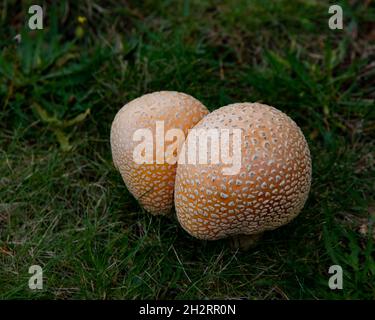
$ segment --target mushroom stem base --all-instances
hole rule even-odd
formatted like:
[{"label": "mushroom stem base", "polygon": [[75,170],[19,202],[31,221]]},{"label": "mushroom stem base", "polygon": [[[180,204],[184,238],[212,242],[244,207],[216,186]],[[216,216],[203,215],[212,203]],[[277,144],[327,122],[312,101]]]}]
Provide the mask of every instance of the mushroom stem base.
[{"label": "mushroom stem base", "polygon": [[232,248],[237,250],[238,249],[241,251],[246,251],[250,249],[251,248],[255,247],[258,241],[261,237],[263,233],[257,233],[259,234],[247,235],[240,235],[234,236],[230,238],[230,244]]}]

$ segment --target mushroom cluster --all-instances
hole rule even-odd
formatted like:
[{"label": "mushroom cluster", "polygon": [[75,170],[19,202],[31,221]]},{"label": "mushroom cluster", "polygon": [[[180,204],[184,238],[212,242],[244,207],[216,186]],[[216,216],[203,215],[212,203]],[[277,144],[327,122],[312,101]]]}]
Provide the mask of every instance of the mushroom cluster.
[{"label": "mushroom cluster", "polygon": [[[146,210],[153,214],[168,214],[174,205],[178,221],[189,234],[199,239],[212,240],[230,237],[234,246],[246,249],[265,231],[277,228],[291,221],[301,210],[307,199],[311,183],[311,159],[308,145],[302,132],[293,120],[276,108],[261,103],[238,103],[225,106],[210,113],[204,105],[194,98],[183,93],[163,91],[145,95],[128,103],[117,114],[111,127],[111,145],[114,164],[121,174],[128,189]],[[158,131],[157,121],[165,121],[165,131],[174,128],[181,129],[185,137],[175,153],[176,163],[161,163],[156,161],[159,157],[157,150],[164,152],[172,142],[160,144],[157,140],[151,140],[152,163],[139,163],[134,160],[134,152],[140,142],[133,139],[137,130],[144,128],[150,129],[154,133]],[[204,136],[205,148],[196,148],[196,139]],[[233,160],[231,164],[236,170],[228,170],[228,161],[224,161],[224,153]],[[219,133],[208,138],[204,133],[209,131]],[[190,157],[199,161],[189,162]]]}]

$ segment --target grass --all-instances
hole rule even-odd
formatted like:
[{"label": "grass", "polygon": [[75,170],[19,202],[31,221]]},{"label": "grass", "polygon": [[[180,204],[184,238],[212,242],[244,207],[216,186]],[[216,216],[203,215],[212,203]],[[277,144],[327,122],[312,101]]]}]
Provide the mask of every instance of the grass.
[{"label": "grass", "polygon": [[[28,2],[5,0],[0,7],[0,212],[0,297],[4,299],[194,299],[217,298],[274,299],[375,299],[374,227],[375,213],[375,34],[375,6],[369,1],[338,1],[344,8],[344,30],[328,29],[328,5],[326,1],[309,0],[253,1],[145,1],[141,7],[134,1],[110,1],[104,6],[100,1],[62,2],[57,6],[47,4],[43,30],[30,31],[26,27]],[[112,163],[109,141],[110,125],[118,109],[128,101],[145,93],[159,90],[176,90],[188,93],[201,100],[211,110],[236,101],[259,101],[273,105],[290,115],[301,127],[309,143],[313,160],[313,185],[308,201],[300,215],[288,225],[266,234],[257,247],[246,253],[230,251],[227,241],[205,242],[193,239],[179,227],[174,219],[146,215],[128,192]],[[35,264],[42,265],[44,272],[44,289],[36,292],[28,288],[28,267]],[[330,290],[328,268],[335,264],[341,265],[344,271],[343,290]],[[22,33],[20,45],[11,38]]]}]

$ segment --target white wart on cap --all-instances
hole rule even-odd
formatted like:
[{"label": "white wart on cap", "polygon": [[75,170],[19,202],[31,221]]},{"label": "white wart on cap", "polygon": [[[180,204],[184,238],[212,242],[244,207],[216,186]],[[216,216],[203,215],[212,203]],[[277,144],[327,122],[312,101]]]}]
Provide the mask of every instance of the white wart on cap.
[{"label": "white wart on cap", "polygon": [[[162,91],[143,95],[122,107],[116,115],[111,128],[111,146],[113,161],[116,167],[120,172],[128,189],[143,207],[147,211],[155,215],[169,214],[173,206],[173,198],[176,164],[164,163],[156,163],[156,125],[157,121],[163,122],[165,134],[171,129],[180,129],[187,136],[188,130],[192,127],[208,113],[207,109],[201,102],[189,95],[173,91]],[[153,162],[140,164],[134,161],[133,153],[140,141],[134,141],[134,133],[139,129],[150,129],[153,136]],[[172,142],[165,142],[164,152]]]},{"label": "white wart on cap", "polygon": [[[208,115],[192,129],[241,129],[241,168],[235,175],[224,175],[222,169],[229,166],[221,162],[217,164],[202,164],[178,163],[175,188],[175,206],[178,219],[182,227],[193,236],[200,239],[213,240],[228,237],[247,235],[258,235],[267,230],[272,230],[291,221],[300,211],[304,205],[309,193],[311,181],[311,160],[308,145],[303,134],[295,122],[282,112],[273,107],[257,103],[236,103],[218,109]],[[183,146],[187,147],[192,137],[190,133]],[[206,152],[211,152],[209,147]],[[180,158],[184,155],[181,151]]]}]

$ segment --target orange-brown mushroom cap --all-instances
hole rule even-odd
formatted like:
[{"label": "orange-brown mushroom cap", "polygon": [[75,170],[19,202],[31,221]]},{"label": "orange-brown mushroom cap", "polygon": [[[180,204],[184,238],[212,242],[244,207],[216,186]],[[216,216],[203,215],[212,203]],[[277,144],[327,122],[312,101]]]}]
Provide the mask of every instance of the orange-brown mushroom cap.
[{"label": "orange-brown mushroom cap", "polygon": [[[178,164],[175,187],[175,206],[178,219],[182,227],[193,236],[202,239],[212,240],[239,235],[252,235],[276,228],[287,223],[297,215],[304,205],[309,193],[311,181],[311,161],[309,148],[303,134],[295,122],[282,112],[273,107],[257,103],[236,103],[221,108],[209,114],[192,129],[241,129],[241,162],[239,171],[231,175],[224,175],[222,169],[229,166],[224,163],[192,164],[187,161]],[[184,148],[188,145],[191,138],[190,133],[185,141]],[[185,154],[181,151],[180,158]],[[186,153],[190,152],[187,147]]]},{"label": "orange-brown mushroom cap", "polygon": [[[155,130],[157,121],[163,122],[165,134],[171,129],[181,129],[187,135],[188,130],[192,127],[208,113],[207,109],[201,102],[189,95],[173,91],[162,91],[144,95],[128,103],[118,111],[112,124],[110,138],[113,161],[116,167],[120,172],[128,189],[144,208],[149,212],[156,215],[169,213],[173,206],[173,196],[176,167],[177,163],[171,164],[166,161],[162,163],[157,163],[156,150],[157,139]],[[134,141],[134,133],[140,129],[150,129],[153,135],[153,163],[137,163],[134,159],[134,150],[141,141]],[[163,149],[164,153],[172,141],[166,141]]]}]

